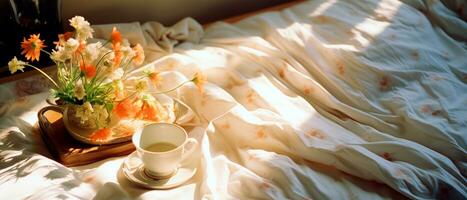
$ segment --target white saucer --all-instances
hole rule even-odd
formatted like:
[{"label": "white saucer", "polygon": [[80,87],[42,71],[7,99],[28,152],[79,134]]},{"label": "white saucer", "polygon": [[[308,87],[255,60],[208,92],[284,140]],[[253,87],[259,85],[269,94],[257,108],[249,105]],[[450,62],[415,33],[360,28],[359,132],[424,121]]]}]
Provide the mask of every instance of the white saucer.
[{"label": "white saucer", "polygon": [[124,175],[129,181],[143,187],[151,189],[168,189],[176,187],[184,183],[194,176],[197,170],[196,166],[190,165],[183,165],[179,167],[176,173],[172,176],[166,179],[154,179],[146,175],[142,162],[138,156],[136,152],[133,152],[125,159],[123,163],[121,168]]}]

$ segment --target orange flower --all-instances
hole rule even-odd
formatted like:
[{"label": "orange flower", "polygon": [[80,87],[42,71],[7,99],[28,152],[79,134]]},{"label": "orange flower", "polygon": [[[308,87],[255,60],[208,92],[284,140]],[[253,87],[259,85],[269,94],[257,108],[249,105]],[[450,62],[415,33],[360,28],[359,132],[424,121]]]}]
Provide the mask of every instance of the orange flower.
[{"label": "orange flower", "polygon": [[40,50],[45,47],[44,43],[43,41],[39,39],[40,35],[41,34],[32,34],[28,40],[27,40],[24,38],[22,43],[21,44],[22,51],[21,54],[24,54],[27,60],[31,60],[32,61],[36,60],[39,61],[40,54]]},{"label": "orange flower", "polygon": [[87,65],[83,62],[81,62],[80,66],[80,70],[84,73],[87,78],[91,78],[95,76],[96,74],[96,67],[92,65]]},{"label": "orange flower", "polygon": [[148,100],[143,100],[143,103],[141,109],[137,114],[137,117],[140,118],[147,120],[159,120],[158,113],[159,110],[158,109],[154,102],[146,101]]},{"label": "orange flower", "polygon": [[111,41],[113,45],[114,43],[114,45],[118,43],[121,43],[122,39],[121,33],[118,31],[116,27],[113,27],[111,35]]},{"label": "orange flower", "polygon": [[160,75],[160,73],[156,72],[151,72],[147,74],[149,75],[148,76],[151,81],[155,86],[159,86],[161,83],[163,79]]},{"label": "orange flower", "polygon": [[58,38],[59,40],[55,42],[52,42],[57,46],[55,47],[64,46],[67,40],[72,37],[74,33],[72,32],[66,32],[63,34],[58,34]]},{"label": "orange flower", "polygon": [[123,55],[120,49],[121,49],[121,47],[120,43],[114,43],[116,44],[112,44],[112,46],[114,53],[113,66],[115,67],[119,66],[122,60]]},{"label": "orange flower", "polygon": [[105,141],[108,139],[111,134],[111,129],[109,128],[102,128],[104,129],[100,129],[93,133],[90,137],[91,140],[96,142]]},{"label": "orange flower", "polygon": [[86,47],[86,41],[82,40],[80,42],[79,40],[79,45],[75,53],[78,54],[84,52],[84,51]]},{"label": "orange flower", "polygon": [[133,49],[135,52],[135,56],[133,58],[133,62],[135,65],[139,65],[142,64],[145,58],[144,51],[141,45],[138,43],[139,44],[135,44],[137,45],[133,47]]},{"label": "orange flower", "polygon": [[204,92],[204,84],[205,84],[207,80],[206,76],[205,76],[201,73],[197,72],[199,73],[196,73],[194,78],[192,79],[193,83],[194,83],[202,95]]},{"label": "orange flower", "polygon": [[120,102],[115,106],[114,111],[117,115],[119,118],[123,118],[132,117],[133,116],[135,111],[135,107],[132,102],[129,98],[126,99]]},{"label": "orange flower", "polygon": [[111,35],[111,38],[112,48],[114,52],[115,56],[113,61],[114,61],[113,65],[114,67],[119,66],[122,60],[123,55],[121,51],[121,44],[122,38],[121,33],[115,28],[117,27],[113,27]]}]

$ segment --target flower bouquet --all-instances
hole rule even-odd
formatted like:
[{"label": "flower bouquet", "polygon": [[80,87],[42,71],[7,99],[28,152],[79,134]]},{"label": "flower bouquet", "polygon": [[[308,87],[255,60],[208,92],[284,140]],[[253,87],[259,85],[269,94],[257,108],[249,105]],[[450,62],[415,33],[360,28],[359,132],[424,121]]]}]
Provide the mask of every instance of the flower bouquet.
[{"label": "flower bouquet", "polygon": [[128,77],[128,73],[143,63],[145,56],[141,44],[130,45],[128,41],[123,39],[119,31],[114,27],[108,40],[104,42],[88,43],[88,39],[93,37],[93,30],[88,22],[81,16],[76,16],[69,20],[75,31],[57,35],[59,40],[53,43],[57,46],[49,53],[42,48],[46,47],[38,34],[33,34],[21,43],[22,53],[26,59],[32,62],[40,59],[41,53],[47,54],[56,65],[57,71],[55,79],[32,64],[20,60],[15,57],[8,63],[9,69],[12,74],[27,67],[33,68],[49,79],[52,85],[51,96],[55,98],[57,103],[63,111],[63,120],[68,131],[75,138],[83,142],[94,144],[108,144],[130,139],[137,123],[160,122],[174,122],[174,115],[172,101],[163,98],[159,99],[155,97],[155,93],[160,94],[166,93],[174,90],[189,82],[193,82],[199,86],[205,80],[199,73],[192,79],[184,82],[173,88],[166,91],[151,92],[147,89],[149,84],[160,84],[161,78],[158,72],[152,71],[147,71],[140,77]]}]

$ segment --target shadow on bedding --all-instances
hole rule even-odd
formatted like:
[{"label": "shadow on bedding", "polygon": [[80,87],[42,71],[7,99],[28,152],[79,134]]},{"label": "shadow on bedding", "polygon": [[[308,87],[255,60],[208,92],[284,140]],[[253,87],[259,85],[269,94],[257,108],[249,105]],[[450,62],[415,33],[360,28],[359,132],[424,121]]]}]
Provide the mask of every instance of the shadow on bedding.
[{"label": "shadow on bedding", "polygon": [[[50,156],[45,148],[39,135],[33,131],[33,127],[23,120],[19,118],[12,119],[4,118],[3,122],[10,123],[15,123],[19,131],[12,130],[8,132],[2,133],[0,141],[0,185],[2,185],[2,197],[9,199],[13,198],[34,199],[48,199],[52,198],[65,199],[78,196],[73,195],[70,191],[81,186],[82,182],[74,172],[47,158]],[[37,154],[42,152],[43,155]],[[10,122],[7,120],[13,120]]]}]

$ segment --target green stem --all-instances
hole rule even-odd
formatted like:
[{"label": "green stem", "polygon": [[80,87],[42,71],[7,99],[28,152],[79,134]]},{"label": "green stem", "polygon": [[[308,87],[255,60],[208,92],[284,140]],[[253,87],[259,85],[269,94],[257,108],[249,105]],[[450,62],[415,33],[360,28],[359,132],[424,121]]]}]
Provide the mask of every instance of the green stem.
[{"label": "green stem", "polygon": [[150,92],[153,94],[161,94],[170,92],[175,90],[179,88],[185,84],[189,82],[192,82],[192,80],[188,80],[184,82],[179,85],[178,86],[168,90],[159,92]]},{"label": "green stem", "polygon": [[81,51],[80,53],[79,51],[79,54],[83,63],[83,65],[87,65],[85,63],[84,56]]},{"label": "green stem", "polygon": [[109,51],[105,53],[99,60],[96,65],[96,69],[98,67],[100,63],[103,59],[105,57],[114,51]]},{"label": "green stem", "polygon": [[52,55],[50,53],[42,49],[39,50],[45,53],[50,57]]},{"label": "green stem", "polygon": [[133,92],[132,94],[122,99],[123,100],[115,101],[116,102],[121,102],[125,101],[125,100],[130,98],[137,94],[139,92]]},{"label": "green stem", "polygon": [[[86,65],[83,54],[80,52],[79,51],[80,58],[81,56],[82,63],[84,68],[86,68]],[[88,81],[87,83],[87,78],[82,77],[81,80],[83,83],[83,84],[87,85]],[[78,65],[80,66],[79,62]],[[79,58],[78,59],[79,61]],[[86,74],[85,75],[86,77]]]},{"label": "green stem", "polygon": [[162,94],[170,92],[175,90],[179,88],[185,84],[189,82],[192,82],[192,80],[188,80],[175,87],[171,89],[163,91],[155,92],[150,92],[148,93],[155,94]]},{"label": "green stem", "polygon": [[34,69],[35,69],[41,73],[45,76],[54,84],[56,88],[59,88],[58,84],[53,80],[50,76],[40,69],[32,65],[28,64],[26,65],[29,66],[33,68]]},{"label": "green stem", "polygon": [[[155,94],[162,94],[173,91],[179,88],[185,84],[192,81],[193,80],[188,80],[175,87],[171,89],[165,91],[157,92],[150,92],[148,93]],[[139,92],[135,91],[129,96],[124,98],[124,99],[117,101],[115,102],[122,102],[127,99],[132,97],[133,96]]]},{"label": "green stem", "polygon": [[130,59],[129,60],[125,66],[123,66],[124,72],[122,76],[122,79],[124,79],[129,72],[128,71],[128,67],[132,61],[133,61],[134,57]]},{"label": "green stem", "polygon": [[106,42],[99,48],[105,47],[109,42],[110,44],[110,40],[106,40]]}]

